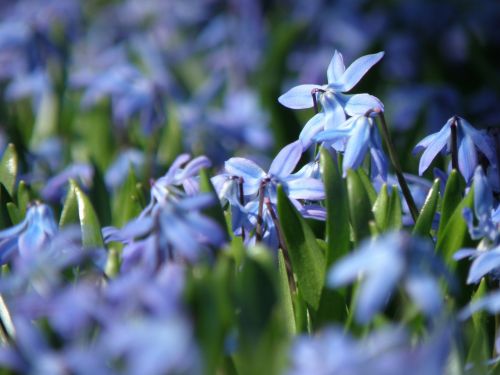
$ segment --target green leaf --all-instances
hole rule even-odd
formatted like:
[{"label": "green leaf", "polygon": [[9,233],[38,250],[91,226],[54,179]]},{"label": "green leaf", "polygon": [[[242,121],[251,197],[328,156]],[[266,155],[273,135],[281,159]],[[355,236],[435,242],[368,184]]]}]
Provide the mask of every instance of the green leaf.
[{"label": "green leaf", "polygon": [[295,320],[295,316],[293,307],[293,303],[285,260],[282,249],[279,249],[278,254],[278,264],[279,284],[279,288],[280,300],[283,312],[283,318],[285,322],[285,326],[288,334],[292,336],[297,333],[297,329]]},{"label": "green leaf", "polygon": [[442,237],[441,236],[444,230],[456,208],[462,199],[463,195],[463,192],[460,185],[460,177],[457,170],[452,170],[447,181],[443,198],[441,206],[441,212],[438,233],[438,237]]},{"label": "green leaf", "polygon": [[369,222],[374,220],[371,201],[360,176],[354,170],[347,170],[347,185],[350,219],[353,232],[353,238],[356,243],[358,243],[363,239],[370,236],[370,231]]},{"label": "green leaf", "polygon": [[2,183],[0,183],[0,229],[6,228],[12,226],[12,221],[11,221],[7,206],[9,202],[13,202],[13,201],[10,195]]},{"label": "green leaf", "polygon": [[226,240],[229,240],[229,235],[226,229],[227,229],[228,225],[225,218],[219,199],[206,170],[202,169],[200,172],[200,179],[199,183],[201,192],[211,194],[214,199],[214,204],[202,211],[204,214],[213,219],[217,222],[224,231]]},{"label": "green leaf", "polygon": [[92,202],[98,216],[100,222],[103,226],[107,226],[111,224],[111,206],[109,198],[109,194],[105,184],[104,178],[100,168],[95,162],[92,163],[94,171],[93,182],[92,187],[89,193],[89,197]]},{"label": "green leaf", "polygon": [[13,144],[11,143],[6,148],[0,161],[0,183],[3,184],[10,195],[13,196],[14,192],[15,184],[18,172],[18,157],[17,153]]},{"label": "green leaf", "polygon": [[377,194],[375,189],[372,184],[370,179],[364,169],[360,168],[356,171],[364,187],[369,199],[371,204],[373,205],[374,204],[376,199],[377,199]]},{"label": "green leaf", "polygon": [[413,235],[422,236],[427,236],[432,228],[432,224],[434,219],[439,197],[440,181],[439,179],[435,179],[432,187],[429,191],[423,206],[421,210],[412,232]]},{"label": "green leaf", "polygon": [[141,197],[141,193],[138,188],[138,183],[135,174],[134,169],[130,166],[126,181],[116,194],[113,201],[113,224],[118,227],[121,227],[131,219],[139,214],[142,208],[140,204]]},{"label": "green leaf", "polygon": [[84,247],[104,247],[104,243],[101,232],[101,227],[95,211],[89,199],[74,180],[70,179],[69,182],[70,185],[61,216],[60,222],[60,226],[64,226],[75,222],[79,222],[82,233],[82,243]]},{"label": "green leaf", "polygon": [[373,211],[376,225],[379,229],[383,231],[387,229],[388,217],[388,210],[390,202],[388,193],[387,184],[384,183],[376,200],[373,206]]},{"label": "green leaf", "polygon": [[11,221],[14,226],[23,220],[24,216],[18,208],[13,202],[7,202],[6,207]]},{"label": "green leaf", "polygon": [[451,260],[454,253],[465,245],[470,239],[466,222],[463,217],[463,210],[467,207],[472,208],[473,206],[474,192],[473,194],[474,189],[472,185],[467,194],[455,208],[445,225],[443,230],[438,233],[437,243],[436,248],[437,252],[441,254],[448,264]]},{"label": "green leaf", "polygon": [[336,261],[348,253],[350,244],[349,217],[349,211],[347,189],[337,164],[333,161],[331,156],[327,150],[323,148],[321,150],[321,163],[325,188],[327,217],[326,226],[327,239],[326,258],[326,267],[328,267]]},{"label": "green leaf", "polygon": [[177,110],[174,104],[169,103],[167,107],[168,118],[166,126],[162,130],[159,147],[158,146],[157,158],[159,163],[166,165],[170,165],[183,150],[182,128],[178,116]]},{"label": "green leaf", "polygon": [[25,216],[28,205],[32,198],[31,197],[31,193],[29,188],[23,180],[21,180],[18,185],[17,196],[17,206],[20,211],[20,212],[23,217]]},{"label": "green leaf", "polygon": [[320,299],[324,283],[326,266],[323,253],[315,238],[311,229],[290,201],[284,192],[282,186],[278,186],[277,192],[278,200],[278,209],[281,226],[285,240],[286,245],[290,256],[293,270],[297,277],[298,286],[305,301],[310,306],[317,311]]},{"label": "green leaf", "polygon": [[393,185],[391,194],[389,207],[387,215],[388,219],[387,225],[387,229],[396,230],[401,229],[402,225],[402,208],[401,199],[396,185]]}]

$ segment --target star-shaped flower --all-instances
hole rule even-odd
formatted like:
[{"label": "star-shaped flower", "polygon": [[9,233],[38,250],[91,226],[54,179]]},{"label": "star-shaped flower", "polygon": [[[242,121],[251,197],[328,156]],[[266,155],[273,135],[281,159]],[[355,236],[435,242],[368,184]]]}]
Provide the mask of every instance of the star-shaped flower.
[{"label": "star-shaped flower", "polygon": [[376,62],[383,58],[384,52],[362,56],[356,60],[346,69],[340,52],[336,50],[327,70],[328,85],[305,84],[294,87],[278,98],[279,102],[285,106],[294,109],[301,109],[317,107],[317,100],[321,103],[322,111],[318,113],[306,124],[299,137],[305,148],[309,147],[315,134],[324,129],[334,128],[346,121],[346,114],[350,116],[366,112],[375,109],[383,110],[383,104],[375,97],[368,94],[362,94],[348,95],[344,94],[352,89]]}]

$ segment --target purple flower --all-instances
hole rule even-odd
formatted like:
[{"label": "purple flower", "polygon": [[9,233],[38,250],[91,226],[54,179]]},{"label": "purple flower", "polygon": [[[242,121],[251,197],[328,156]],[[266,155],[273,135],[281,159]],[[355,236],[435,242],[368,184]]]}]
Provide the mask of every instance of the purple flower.
[{"label": "purple flower", "polygon": [[47,205],[40,203],[36,203],[27,210],[25,219],[20,223],[10,228],[0,231],[0,263],[4,264],[11,260],[17,251],[22,258],[29,258],[46,247],[57,231],[57,226],[52,209]]},{"label": "purple flower", "polygon": [[441,130],[426,137],[419,142],[415,147],[413,151],[415,153],[425,150],[422,154],[419,165],[419,175],[423,174],[440,151],[444,149],[447,153],[451,152],[451,127],[455,125],[457,129],[458,161],[459,170],[467,182],[469,182],[478,164],[478,154],[476,148],[480,150],[487,158],[492,165],[496,165],[496,158],[487,136],[482,132],[476,129],[464,119],[458,116],[454,116],[448,120]]}]

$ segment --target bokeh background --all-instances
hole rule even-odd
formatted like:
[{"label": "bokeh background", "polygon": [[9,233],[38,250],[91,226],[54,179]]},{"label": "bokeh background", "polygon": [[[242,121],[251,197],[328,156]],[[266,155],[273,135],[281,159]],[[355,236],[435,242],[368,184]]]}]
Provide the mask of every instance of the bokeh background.
[{"label": "bokeh background", "polygon": [[346,65],[363,54],[386,51],[384,58],[353,91],[369,92],[384,101],[388,120],[407,171],[416,172],[416,160],[407,156],[419,138],[439,128],[454,114],[461,115],[477,127],[493,129],[499,125],[500,81],[499,67],[500,35],[498,31],[500,3],[494,0],[462,1],[405,0],[379,1],[353,0],[329,1],[314,0],[274,1],[237,0],[139,0],[117,1],[39,0],[3,1],[0,5],[0,129],[0,152],[10,140],[21,151],[25,171],[33,164],[40,166],[33,175],[22,176],[26,181],[42,181],[72,163],[93,163],[106,174],[113,165],[115,176],[108,177],[108,184],[117,184],[124,175],[118,165],[135,164],[145,180],[161,171],[182,151],[207,155],[217,167],[232,155],[244,155],[265,164],[282,146],[296,139],[302,127],[312,114],[312,110],[292,111],[280,105],[276,98],[289,88],[302,83],[326,83],[326,69],[335,49],[343,53]]}]

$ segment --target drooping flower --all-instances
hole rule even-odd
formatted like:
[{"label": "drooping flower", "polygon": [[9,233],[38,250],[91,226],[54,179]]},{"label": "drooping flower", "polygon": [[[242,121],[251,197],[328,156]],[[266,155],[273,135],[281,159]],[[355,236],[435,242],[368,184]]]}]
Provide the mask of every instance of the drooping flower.
[{"label": "drooping flower", "polygon": [[364,115],[360,115],[351,117],[337,128],[323,131],[316,135],[313,139],[318,142],[326,142],[334,145],[341,141],[346,144],[343,162],[343,173],[345,178],[348,169],[356,169],[360,167],[368,150],[370,151],[372,163],[372,177],[380,175],[384,181],[387,177],[387,160],[382,147],[382,143],[376,126],[372,117]]},{"label": "drooping flower", "polygon": [[448,120],[440,131],[427,136],[416,145],[413,151],[415,153],[425,150],[422,154],[419,165],[419,175],[423,174],[440,151],[444,150],[447,154],[451,152],[451,144],[452,126],[456,127],[457,135],[458,157],[458,165],[460,172],[467,182],[469,182],[478,164],[478,150],[485,155],[491,165],[496,165],[496,158],[493,149],[490,144],[487,135],[476,129],[468,122],[464,119],[458,116],[454,116]]}]

